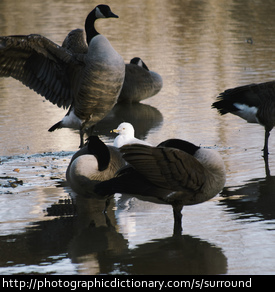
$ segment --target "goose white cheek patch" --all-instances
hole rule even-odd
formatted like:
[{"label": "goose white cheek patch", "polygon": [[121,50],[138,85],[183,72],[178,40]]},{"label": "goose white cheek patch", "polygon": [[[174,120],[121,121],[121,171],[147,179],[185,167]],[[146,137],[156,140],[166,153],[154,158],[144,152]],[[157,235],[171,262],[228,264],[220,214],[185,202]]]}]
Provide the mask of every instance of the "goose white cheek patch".
[{"label": "goose white cheek patch", "polygon": [[105,16],[103,15],[98,7],[96,7],[96,14],[95,12],[96,18],[105,18]]}]

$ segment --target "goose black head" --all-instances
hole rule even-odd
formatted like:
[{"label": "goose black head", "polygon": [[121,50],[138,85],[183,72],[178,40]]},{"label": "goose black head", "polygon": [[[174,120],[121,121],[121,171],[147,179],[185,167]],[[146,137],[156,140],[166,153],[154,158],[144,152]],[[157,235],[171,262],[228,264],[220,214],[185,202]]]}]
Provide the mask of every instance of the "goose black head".
[{"label": "goose black head", "polygon": [[132,58],[130,62],[132,64],[134,64],[143,68],[147,70],[148,72],[149,70],[149,69],[145,63],[143,62],[141,58],[137,57],[133,58]]},{"label": "goose black head", "polygon": [[96,6],[95,10],[95,14],[96,18],[118,18],[118,15],[117,15],[113,13],[108,5],[101,4],[97,6]]},{"label": "goose black head", "polygon": [[195,152],[201,148],[187,141],[178,139],[169,139],[167,140],[162,142],[156,147],[166,147],[175,148],[183,151],[193,156],[194,156]]},{"label": "goose black head", "polygon": [[89,45],[92,38],[99,34],[96,30],[94,26],[96,19],[101,18],[118,18],[118,16],[112,12],[109,6],[101,4],[101,5],[96,6],[88,15],[85,22],[85,27],[87,44]]}]

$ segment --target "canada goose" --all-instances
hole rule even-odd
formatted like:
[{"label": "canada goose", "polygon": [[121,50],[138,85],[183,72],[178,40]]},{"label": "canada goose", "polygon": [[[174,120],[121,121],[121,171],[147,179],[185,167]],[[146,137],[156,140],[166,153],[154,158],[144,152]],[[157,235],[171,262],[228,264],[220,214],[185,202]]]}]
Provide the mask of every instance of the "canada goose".
[{"label": "canada goose", "polygon": [[100,120],[111,110],[117,99],[124,81],[125,71],[125,65],[122,57],[113,48],[107,38],[99,34],[94,27],[95,20],[99,18],[108,18],[112,17],[117,18],[118,16],[113,13],[107,5],[98,5],[87,16],[85,24],[86,40],[89,47],[87,53],[72,53],[70,49],[66,49],[56,44],[43,36],[35,34],[23,36],[8,36],[0,37],[0,77],[13,77],[43,96],[48,100],[60,107],[68,108],[70,105],[70,110],[62,120],[49,129],[49,131],[64,127],[70,127],[80,130],[81,142],[81,146],[83,146],[83,134],[85,128],[94,126]]},{"label": "canada goose", "polygon": [[132,124],[125,122],[124,122],[120,124],[117,129],[113,129],[112,132],[118,133],[118,135],[115,139],[113,145],[118,148],[122,147],[123,145],[130,144],[142,144],[150,146],[152,145],[142,140],[138,139],[133,135],[135,135],[135,131],[133,126],[132,125]]},{"label": "canada goose", "polygon": [[126,145],[121,148],[124,158],[129,165],[120,170],[117,176],[107,181],[100,183],[95,186],[95,192],[103,196],[109,196],[117,192],[131,194],[140,199],[157,203],[168,204],[172,205],[174,216],[174,234],[180,233],[182,229],[181,224],[181,220],[182,216],[181,211],[184,205],[191,205],[201,203],[210,199],[220,192],[223,188],[225,184],[226,176],[224,164],[222,158],[216,151],[209,149],[205,149],[183,140],[175,139],[170,139],[161,143],[156,147],[152,147],[144,145]]},{"label": "canada goose", "polygon": [[129,103],[134,102],[138,102],[145,99],[153,96],[157,94],[161,89],[163,85],[162,77],[157,73],[149,70],[145,63],[138,57],[136,57],[131,60],[129,64],[126,64],[125,78],[121,92],[118,98],[118,102],[127,102]]},{"label": "canada goose", "polygon": [[125,161],[122,157],[122,155],[116,147],[110,146],[105,145],[97,136],[89,136],[87,144],[74,154],[70,162],[66,171],[66,178],[69,184],[73,191],[80,195],[87,197],[91,197],[95,195],[93,191],[94,185],[100,181],[111,179],[118,170],[125,165]]},{"label": "canada goose", "polygon": [[263,152],[265,157],[269,156],[268,155],[268,139],[271,131],[275,125],[275,81],[270,81],[272,82],[268,82],[257,84],[252,84],[238,87],[231,89],[226,90],[217,97],[217,101],[212,104],[212,107],[217,109],[222,116],[227,113],[231,113],[240,117],[244,119],[249,123],[257,123],[265,127],[265,135]]}]

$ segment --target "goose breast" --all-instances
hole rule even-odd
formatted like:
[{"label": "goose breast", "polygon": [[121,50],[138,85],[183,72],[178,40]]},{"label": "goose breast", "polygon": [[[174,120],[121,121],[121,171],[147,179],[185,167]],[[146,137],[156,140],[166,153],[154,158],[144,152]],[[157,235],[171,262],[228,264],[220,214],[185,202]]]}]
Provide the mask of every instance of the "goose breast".
[{"label": "goose breast", "polygon": [[[86,64],[83,76],[82,85],[79,91],[78,96],[75,101],[75,111],[77,116],[84,120],[90,120],[90,112],[95,112],[97,116],[93,116],[93,124],[101,120],[115,104],[122,87],[125,74],[125,66],[123,58],[116,52],[105,36],[97,35],[92,40],[89,46],[88,53],[86,56]],[[111,96],[114,98],[109,98]]]}]

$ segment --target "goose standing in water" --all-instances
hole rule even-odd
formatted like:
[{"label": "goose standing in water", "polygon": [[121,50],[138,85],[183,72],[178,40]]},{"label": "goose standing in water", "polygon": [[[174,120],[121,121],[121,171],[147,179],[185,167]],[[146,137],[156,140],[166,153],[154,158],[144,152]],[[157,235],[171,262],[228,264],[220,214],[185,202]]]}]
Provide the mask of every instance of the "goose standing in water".
[{"label": "goose standing in water", "polygon": [[177,139],[170,139],[163,142],[156,147],[152,147],[138,144],[132,145],[126,145],[121,148],[124,160],[130,164],[120,170],[115,178],[100,183],[95,186],[95,192],[104,197],[108,197],[115,193],[124,193],[131,194],[140,199],[157,203],[172,205],[174,216],[174,234],[181,233],[182,229],[181,224],[182,216],[181,211],[184,205],[191,205],[201,203],[212,198],[222,190],[225,184],[226,174],[224,164],[220,154],[213,150],[201,148],[189,142]]},{"label": "goose standing in water", "polygon": [[85,197],[91,197],[95,196],[94,189],[95,184],[101,181],[107,180],[112,178],[119,169],[125,165],[125,161],[122,157],[122,155],[116,147],[110,146],[105,145],[97,136],[90,136],[86,145],[74,154],[72,158],[66,171],[66,178],[70,186],[74,192]]},{"label": "goose standing in water", "polygon": [[121,92],[118,98],[118,102],[125,102],[129,103],[134,102],[138,102],[145,99],[153,96],[157,94],[161,89],[163,85],[162,77],[158,73],[149,70],[145,63],[138,57],[136,57],[131,60],[129,64],[126,64],[125,78]]},{"label": "goose standing in water", "polygon": [[265,135],[263,152],[266,160],[268,156],[268,141],[271,131],[275,125],[275,81],[270,81],[272,82],[268,82],[257,84],[252,84],[238,87],[231,89],[226,90],[217,97],[217,101],[212,104],[212,107],[217,109],[221,115],[231,113],[240,117],[244,119],[249,123],[257,123],[265,127]]},{"label": "goose standing in water", "polygon": [[130,144],[142,144],[150,146],[152,145],[147,142],[139,139],[138,140],[135,136],[135,131],[133,126],[132,125],[132,124],[125,122],[124,122],[120,124],[117,129],[113,129],[112,132],[118,133],[118,136],[115,138],[114,143],[113,145],[118,148],[122,147],[123,145]]},{"label": "goose standing in water", "polygon": [[119,17],[110,10],[108,5],[98,5],[89,14],[86,19],[85,25],[86,39],[88,46],[88,51],[85,53],[73,53],[72,50],[61,47],[43,36],[34,34],[25,36],[14,36],[0,37],[0,77],[13,77],[43,96],[48,100],[60,107],[68,108],[70,106],[69,112],[62,120],[49,129],[50,132],[58,128],[67,127],[80,130],[81,146],[83,146],[83,136],[85,128],[94,126],[99,121],[110,111],[116,102],[121,90],[123,84],[125,73],[125,66],[123,58],[114,50],[107,38],[97,32],[94,26],[96,19],[101,18]]}]

